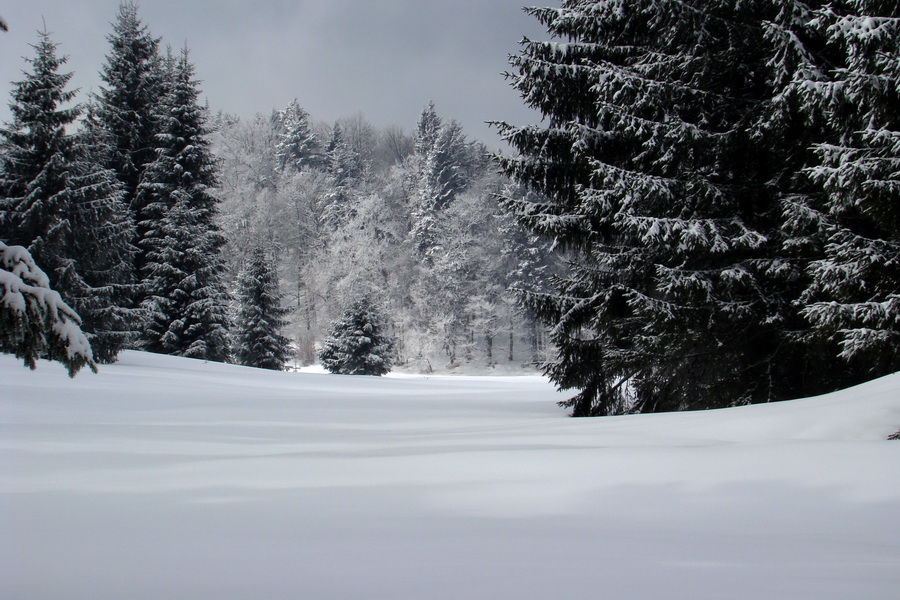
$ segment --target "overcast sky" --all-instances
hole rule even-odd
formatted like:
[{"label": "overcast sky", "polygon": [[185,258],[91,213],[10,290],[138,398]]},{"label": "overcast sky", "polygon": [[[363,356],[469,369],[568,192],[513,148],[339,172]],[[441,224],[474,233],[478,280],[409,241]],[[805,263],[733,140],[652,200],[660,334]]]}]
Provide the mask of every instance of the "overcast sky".
[{"label": "overcast sky", "polygon": [[[521,11],[523,4],[558,5],[555,1],[497,0],[169,0],[143,0],[138,13],[153,34],[178,50],[187,42],[204,95],[213,111],[222,110],[244,118],[285,106],[295,97],[315,120],[331,121],[360,112],[379,128],[394,123],[411,132],[423,106],[432,99],[441,117],[459,119],[470,138],[482,139],[491,149],[502,146],[498,136],[483,121],[503,120],[524,125],[538,120],[503,77],[509,53],[516,53],[522,36],[547,39],[539,23]],[[43,18],[60,53],[69,56],[67,70],[75,73],[70,88],[80,88],[79,100],[100,85],[98,72],[110,47],[107,40],[120,0],[18,0],[0,4],[0,14],[10,27],[9,33],[0,33],[0,92],[0,121],[9,121],[10,82],[22,80],[23,56],[31,57]]]}]

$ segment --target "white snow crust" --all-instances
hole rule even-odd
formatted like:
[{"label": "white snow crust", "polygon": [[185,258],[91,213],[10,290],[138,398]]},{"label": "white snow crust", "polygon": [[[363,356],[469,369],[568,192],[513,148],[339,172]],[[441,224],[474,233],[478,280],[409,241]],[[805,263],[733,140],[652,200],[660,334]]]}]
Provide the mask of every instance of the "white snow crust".
[{"label": "white snow crust", "polygon": [[127,351],[118,363],[70,380],[60,365],[43,364],[33,373],[12,357],[0,355],[0,598],[7,600],[236,600],[240,599],[579,600],[890,600],[900,594],[900,442],[884,440],[900,427],[900,374],[819,398],[714,411],[571,420],[554,403],[564,397],[541,377],[355,377],[308,373],[282,373]]}]

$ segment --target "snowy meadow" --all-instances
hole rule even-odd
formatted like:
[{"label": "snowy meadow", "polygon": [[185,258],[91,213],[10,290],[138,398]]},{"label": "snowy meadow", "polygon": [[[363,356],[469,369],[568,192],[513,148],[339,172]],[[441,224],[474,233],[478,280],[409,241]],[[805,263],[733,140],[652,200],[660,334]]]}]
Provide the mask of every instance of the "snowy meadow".
[{"label": "snowy meadow", "polygon": [[900,587],[900,442],[885,441],[900,425],[900,373],[819,398],[702,412],[571,419],[555,403],[564,397],[541,377],[392,376],[380,378],[275,372],[127,351],[118,363],[70,380],[61,366],[43,362],[31,373],[9,355],[0,358],[0,599],[17,600],[459,599],[764,600],[894,599]]}]

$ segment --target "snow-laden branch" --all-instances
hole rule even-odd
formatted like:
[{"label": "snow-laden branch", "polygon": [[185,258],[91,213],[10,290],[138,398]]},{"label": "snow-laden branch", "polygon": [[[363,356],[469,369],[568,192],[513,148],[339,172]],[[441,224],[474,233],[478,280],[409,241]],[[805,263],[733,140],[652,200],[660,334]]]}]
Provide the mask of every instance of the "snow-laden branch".
[{"label": "snow-laden branch", "polygon": [[85,365],[97,372],[89,342],[80,328],[81,320],[74,310],[65,303],[57,292],[51,289],[47,275],[37,266],[27,250],[20,246],[8,246],[0,241],[0,351],[11,353],[24,360],[26,365],[34,369],[38,358],[48,358],[63,363],[72,376]]}]

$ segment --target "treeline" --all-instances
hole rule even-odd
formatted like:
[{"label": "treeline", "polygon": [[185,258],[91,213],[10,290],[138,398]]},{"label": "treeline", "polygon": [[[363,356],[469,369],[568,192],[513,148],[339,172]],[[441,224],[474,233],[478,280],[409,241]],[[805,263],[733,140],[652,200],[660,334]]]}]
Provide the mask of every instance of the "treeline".
[{"label": "treeline", "polygon": [[295,101],[282,110],[247,121],[220,114],[216,117],[212,144],[221,166],[222,225],[227,241],[224,251],[228,263],[237,266],[248,249],[261,246],[274,259],[290,309],[288,333],[297,343],[297,360],[304,364],[316,361],[316,350],[344,309],[365,296],[374,302],[386,316],[399,364],[416,370],[451,369],[465,364],[483,366],[532,364],[547,352],[543,329],[517,303],[511,288],[533,284],[552,261],[547,245],[528,235],[497,207],[496,193],[520,193],[498,173],[484,145],[467,139],[457,121],[440,117],[432,103],[423,108],[413,132],[408,134],[395,125],[377,130],[359,114],[331,123],[316,123]]},{"label": "treeline", "polygon": [[60,71],[65,62],[47,32],[40,32],[30,72],[14,86],[10,107],[14,120],[0,131],[3,143],[0,167],[0,216],[5,242],[26,248],[67,304],[77,311],[97,362],[112,362],[122,348],[130,347],[211,360],[225,360],[230,356],[228,296],[223,277],[225,270],[220,251],[224,241],[216,221],[218,200],[213,193],[218,168],[209,148],[205,110],[198,103],[199,90],[188,52],[160,54],[160,40],[151,36],[139,20],[135,4],[122,3],[110,39],[110,51],[100,73],[104,86],[84,104],[69,106],[75,94],[65,88],[72,75]]},{"label": "treeline", "polygon": [[542,331],[528,312],[519,307],[509,289],[537,277],[551,259],[540,243],[499,212],[493,195],[511,186],[494,168],[483,145],[467,140],[458,122],[438,116],[433,105],[426,106],[412,135],[395,126],[378,131],[358,115],[330,124],[313,123],[298,103],[246,122],[221,114],[212,119],[198,101],[200,91],[188,50],[161,52],[161,43],[140,20],[135,3],[124,2],[114,23],[99,92],[80,105],[66,88],[71,76],[48,33],[40,32],[29,74],[14,86],[11,105],[13,120],[0,131],[0,236],[8,245],[25,247],[66,303],[79,314],[96,362],[112,362],[123,347],[270,368],[283,368],[291,358],[302,364],[312,364],[333,320],[362,297],[380,306],[395,344],[393,363],[419,370],[456,368],[462,365],[533,364],[546,349]]},{"label": "treeline", "polygon": [[300,364],[315,362],[324,341],[339,353],[354,344],[333,337],[358,321],[351,308],[365,305],[387,340],[378,359],[419,370],[532,363],[552,349],[545,371],[561,388],[577,390],[568,405],[576,416],[693,409],[803,397],[844,387],[900,369],[900,9],[895,1],[857,0],[822,2],[747,0],[608,2],[563,0],[561,8],[528,9],[548,30],[550,41],[524,41],[509,77],[526,102],[545,116],[540,126],[497,125],[516,153],[499,159],[501,176],[482,144],[467,140],[459,124],[426,105],[409,135],[396,126],[378,130],[358,115],[327,124],[314,122],[298,103],[246,121],[204,111],[187,51],[163,54],[129,2],[121,6],[101,73],[105,86],[83,106],[64,108],[74,97],[48,34],[41,34],[30,74],[12,90],[13,122],[0,131],[0,214],[3,242],[28,248],[64,301],[81,315],[97,361],[110,361],[124,347],[281,369],[292,352]]}]

